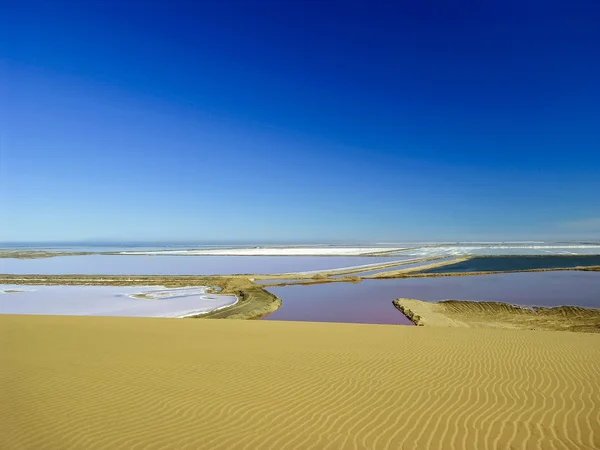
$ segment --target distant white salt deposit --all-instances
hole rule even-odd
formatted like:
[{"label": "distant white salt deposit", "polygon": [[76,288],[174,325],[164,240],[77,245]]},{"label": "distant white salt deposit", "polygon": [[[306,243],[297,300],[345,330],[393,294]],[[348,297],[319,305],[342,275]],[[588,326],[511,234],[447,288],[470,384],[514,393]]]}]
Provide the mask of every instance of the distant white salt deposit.
[{"label": "distant white salt deposit", "polygon": [[412,249],[406,252],[406,255],[423,257],[430,256],[449,256],[472,255],[478,256],[507,255],[518,255],[523,256],[532,255],[536,256],[543,255],[596,255],[600,254],[600,245],[587,244],[585,245],[572,244],[568,245],[523,245],[491,244],[493,245],[465,245],[443,246],[435,246]]},{"label": "distant white salt deposit", "polygon": [[121,252],[121,254],[134,255],[203,255],[207,256],[211,255],[226,256],[359,256],[382,252],[388,252],[404,250],[406,248],[394,247],[261,247],[256,247],[252,248],[209,249],[187,250],[173,250]]},{"label": "distant white salt deposit", "polygon": [[425,244],[390,247],[375,246],[369,247],[333,246],[295,246],[223,248],[176,250],[136,251],[125,251],[120,253],[126,255],[164,255],[213,256],[363,256],[381,253],[385,256],[393,256],[394,252],[402,252],[403,256],[427,257],[432,256],[492,255],[573,255],[600,254],[600,244],[556,244],[522,241],[520,242],[473,242]]}]

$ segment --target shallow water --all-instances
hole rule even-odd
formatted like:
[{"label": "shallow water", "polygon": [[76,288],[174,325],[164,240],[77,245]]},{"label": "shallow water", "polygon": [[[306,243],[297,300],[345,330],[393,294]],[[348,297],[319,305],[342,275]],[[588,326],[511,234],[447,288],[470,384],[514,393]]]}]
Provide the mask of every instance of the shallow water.
[{"label": "shallow water", "polygon": [[600,265],[600,255],[581,255],[579,256],[523,256],[513,257],[509,256],[503,257],[478,257],[454,264],[422,271],[425,273],[441,273],[464,272],[493,271],[528,270],[529,269],[548,269],[566,267],[589,266]]},{"label": "shallow water", "polygon": [[38,259],[18,259],[12,258],[0,259],[0,273],[9,274],[52,274],[56,275],[73,274],[139,275],[199,275],[244,274],[271,274],[332,269],[359,265],[390,262],[399,259],[388,257],[346,257],[324,256],[319,257],[299,256],[149,256],[127,255],[86,255],[82,256],[66,256]]},{"label": "shallow water", "polygon": [[375,289],[364,281],[358,284],[348,283],[339,283],[320,284],[308,286],[295,286],[273,287],[267,288],[268,291],[280,297],[283,303],[279,309],[265,318],[267,320],[277,320],[356,323],[390,324],[413,325],[410,321],[394,307],[392,302],[396,297],[392,291]]},{"label": "shallow water", "polygon": [[459,300],[498,301],[521,305],[555,306],[566,305],[575,305],[585,307],[600,308],[600,272],[553,272],[498,274],[481,276],[366,280],[358,284],[346,283],[319,284],[308,286],[290,286],[266,288],[270,292],[280,297],[284,303],[281,308],[264,319],[269,320],[283,320],[329,322],[378,323],[380,324],[403,323],[409,322],[392,304],[392,300],[402,297],[431,301],[454,299]]},{"label": "shallow water", "polygon": [[[237,303],[236,297],[228,295],[206,294],[204,287],[168,289],[155,286],[150,287],[138,286],[42,286],[0,285],[0,314],[33,314],[66,315],[119,316],[144,317],[178,317],[194,314],[199,314]],[[151,298],[135,298],[130,295],[143,293]],[[6,293],[6,291],[14,290],[19,292]]]},{"label": "shallow water", "polygon": [[551,272],[515,273],[460,277],[411,278],[381,281],[388,282],[388,286],[398,292],[398,297],[406,297],[429,301],[437,301],[450,299],[461,300],[486,301],[497,301],[526,306],[553,306],[570,305],[594,308],[600,308],[600,272],[565,271]]}]

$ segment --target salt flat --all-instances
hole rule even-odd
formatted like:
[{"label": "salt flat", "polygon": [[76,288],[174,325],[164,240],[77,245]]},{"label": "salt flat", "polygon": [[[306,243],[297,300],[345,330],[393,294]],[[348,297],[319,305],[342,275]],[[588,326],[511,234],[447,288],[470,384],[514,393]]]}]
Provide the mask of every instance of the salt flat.
[{"label": "salt flat", "polygon": [[234,295],[208,294],[207,287],[201,286],[169,289],[153,286],[46,286],[0,285],[0,314],[102,315],[108,316],[153,317],[181,317],[206,313],[218,309],[233,305],[238,301]]},{"label": "salt flat", "polygon": [[475,245],[475,243],[460,245],[445,245],[429,246],[411,249],[405,252],[406,255],[421,257],[459,255],[474,255],[483,256],[487,255],[491,256],[496,255],[596,255],[600,254],[600,245],[592,244],[564,244],[562,245],[552,244],[491,244]]},{"label": "salt flat", "polygon": [[177,320],[131,318],[3,315],[0,324],[0,449],[65,449],[313,449],[318,450],[365,449],[600,449],[600,336],[578,333],[283,322],[206,320]]}]

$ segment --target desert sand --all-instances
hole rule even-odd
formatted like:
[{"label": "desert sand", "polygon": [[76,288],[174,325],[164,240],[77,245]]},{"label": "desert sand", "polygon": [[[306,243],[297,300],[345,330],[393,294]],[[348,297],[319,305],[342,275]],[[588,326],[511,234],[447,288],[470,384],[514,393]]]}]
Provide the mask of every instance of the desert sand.
[{"label": "desert sand", "polygon": [[415,324],[421,326],[434,326],[483,328],[500,328],[553,331],[570,331],[600,333],[600,309],[586,308],[574,306],[541,307],[535,306],[527,307],[498,302],[480,301],[467,301],[449,300],[437,302],[429,302],[413,299],[401,298],[393,301],[395,307],[409,318]]},{"label": "desert sand", "polygon": [[0,315],[0,448],[5,449],[361,449],[600,449],[600,336],[593,334],[495,329],[248,321]]}]

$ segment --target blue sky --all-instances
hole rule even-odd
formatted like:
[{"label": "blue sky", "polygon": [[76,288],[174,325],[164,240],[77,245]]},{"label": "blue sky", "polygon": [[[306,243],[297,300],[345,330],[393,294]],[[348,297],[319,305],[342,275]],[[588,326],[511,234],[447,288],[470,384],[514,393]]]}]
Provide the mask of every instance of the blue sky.
[{"label": "blue sky", "polygon": [[596,2],[480,2],[408,3],[265,1],[174,2],[109,0],[101,2],[20,2],[0,7],[0,241],[138,240],[249,241],[266,240],[361,241],[600,238],[600,5]]}]

